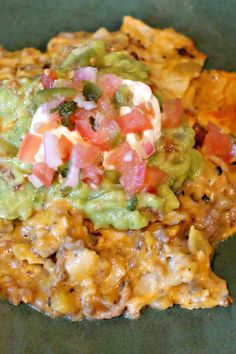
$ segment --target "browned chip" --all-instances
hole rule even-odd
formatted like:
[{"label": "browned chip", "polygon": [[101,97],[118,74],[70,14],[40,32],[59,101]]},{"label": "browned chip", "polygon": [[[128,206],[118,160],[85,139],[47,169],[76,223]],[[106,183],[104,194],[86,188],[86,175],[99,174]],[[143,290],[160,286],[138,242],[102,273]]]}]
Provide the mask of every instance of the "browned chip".
[{"label": "browned chip", "polygon": [[47,51],[51,59],[52,66],[53,65],[57,65],[62,62],[65,57],[70,53],[72,48],[77,46],[87,40],[91,37],[91,34],[83,31],[79,31],[81,32],[62,32],[60,33],[56,36],[51,38],[48,43],[47,46]]},{"label": "browned chip", "polygon": [[161,30],[152,28],[140,21],[128,16],[125,17],[120,31],[114,32],[109,32],[104,27],[94,33],[82,32],[84,31],[71,33],[65,32],[54,37],[49,41],[46,55],[33,48],[26,48],[21,51],[9,52],[0,48],[0,80],[7,78],[20,77],[26,76],[31,77],[41,73],[45,64],[52,65],[56,65],[60,64],[73,47],[77,46],[88,39],[104,39],[108,50],[128,50],[131,55],[144,61],[151,68],[151,78],[162,94],[166,97],[170,97],[175,96],[182,97],[188,86],[191,79],[198,76],[205,59],[204,55],[196,50],[192,41],[184,35],[178,33],[172,29]]},{"label": "browned chip", "polygon": [[47,54],[40,51],[34,48],[25,48],[21,50],[11,52],[4,49],[0,47],[0,81],[4,79],[11,79],[16,77],[20,78],[21,77],[33,77],[41,73],[44,66],[48,63],[49,59]]},{"label": "browned chip", "polygon": [[83,31],[77,32],[63,32],[54,37],[48,42],[47,49],[49,54],[52,59],[52,63],[58,65],[71,51],[71,49],[90,39],[102,39],[105,43],[108,50],[123,50],[127,48],[129,44],[128,37],[127,35],[118,31],[116,32],[110,32],[104,28],[100,28],[95,33],[81,32]]},{"label": "browned chip", "polygon": [[192,81],[184,97],[184,108],[197,114],[197,121],[201,126],[205,126],[209,121],[224,129],[225,132],[236,135],[236,73],[231,73],[223,71],[212,70],[212,71],[203,71],[200,76]]},{"label": "browned chip", "polygon": [[151,69],[151,78],[156,84],[165,97],[182,97],[187,89],[191,80],[199,75],[199,73],[204,63],[206,56],[195,49],[193,41],[187,37],[177,32],[171,28],[165,29],[155,29],[147,25],[141,21],[128,16],[126,16],[121,27],[121,31],[129,35],[130,39],[130,44],[127,50],[132,54],[134,54],[144,61]]},{"label": "browned chip", "polygon": [[[106,41],[104,42],[109,42],[110,39],[113,43],[113,49],[120,50],[125,48],[128,44],[128,37],[120,32],[110,32],[103,28],[99,28],[95,33],[91,33],[82,31],[78,32],[64,32],[60,33],[56,36],[50,39],[47,46],[48,53],[51,54],[59,53],[67,48],[75,47],[89,39],[101,39]],[[119,48],[118,49],[117,44],[119,44]],[[116,43],[116,48],[114,47]]]},{"label": "browned chip", "polygon": [[66,47],[75,47],[79,45],[82,42],[91,37],[91,34],[87,32],[81,31],[77,32],[62,32],[60,33],[56,36],[51,38],[48,43],[47,46],[47,50],[49,54],[59,53]]}]

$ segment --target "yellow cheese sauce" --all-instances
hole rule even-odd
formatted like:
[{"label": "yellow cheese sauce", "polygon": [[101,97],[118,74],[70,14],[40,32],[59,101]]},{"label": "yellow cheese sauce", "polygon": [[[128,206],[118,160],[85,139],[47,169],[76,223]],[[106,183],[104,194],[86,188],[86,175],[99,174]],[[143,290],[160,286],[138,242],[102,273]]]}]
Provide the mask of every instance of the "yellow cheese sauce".
[{"label": "yellow cheese sauce", "polygon": [[22,301],[54,317],[63,315],[72,320],[80,320],[84,318],[109,318],[123,314],[129,318],[138,318],[142,308],[148,306],[159,309],[165,309],[176,303],[187,309],[213,307],[217,305],[226,306],[231,302],[225,281],[216,276],[210,268],[210,261],[216,243],[228,236],[235,221],[235,188],[229,181],[234,171],[225,171],[219,176],[213,163],[209,162],[205,172],[197,182],[186,182],[183,187],[180,199],[180,210],[170,212],[162,222],[151,223],[145,230],[121,232],[109,229],[94,230],[92,224],[87,220],[83,220],[79,213],[75,211],[63,200],[56,201],[45,210],[38,212],[26,221],[20,222],[1,221],[0,264],[0,282],[1,294],[16,305]]},{"label": "yellow cheese sauce", "polygon": [[[141,310],[147,306],[163,310],[177,304],[184,308],[190,309],[229,305],[231,301],[225,280],[221,279],[212,271],[210,262],[217,244],[228,237],[235,231],[236,211],[236,166],[206,157],[204,173],[195,180],[187,180],[177,193],[180,207],[166,214],[162,221],[152,222],[145,228],[138,231],[117,231],[113,229],[95,229],[90,221],[84,218],[63,199],[59,199],[24,221],[11,221],[0,218],[0,295],[15,305],[23,302],[53,317],[64,316],[72,320],[93,319],[106,319],[122,315],[132,319],[139,318]],[[0,80],[34,76],[42,73],[44,68],[61,61],[68,53],[70,47],[75,46],[89,38],[103,39],[111,50],[127,50],[135,56],[141,57],[150,67],[153,80],[157,82],[159,93],[167,97],[183,97],[192,79],[197,77],[203,64],[205,56],[195,49],[190,39],[170,29],[164,30],[152,29],[138,20],[126,17],[120,32],[110,33],[103,28],[94,34],[82,32],[63,33],[49,41],[47,54],[31,48],[12,53],[0,48]],[[176,50],[184,47],[185,51]]]}]

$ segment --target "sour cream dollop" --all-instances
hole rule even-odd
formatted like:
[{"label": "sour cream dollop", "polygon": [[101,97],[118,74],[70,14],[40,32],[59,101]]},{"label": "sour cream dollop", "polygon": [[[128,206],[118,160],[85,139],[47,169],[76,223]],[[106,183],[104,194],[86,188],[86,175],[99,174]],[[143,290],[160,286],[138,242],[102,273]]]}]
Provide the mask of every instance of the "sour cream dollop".
[{"label": "sour cream dollop", "polygon": [[[138,81],[127,80],[123,80],[122,84],[127,85],[132,93],[132,104],[137,106],[144,103],[151,104],[154,114],[153,119],[152,117],[151,122],[153,129],[143,130],[143,137],[148,141],[153,144],[160,138],[161,134],[161,113],[159,103],[157,99],[153,94],[149,86],[142,82]],[[126,135],[126,140],[130,145],[133,149],[139,152],[139,146],[138,141],[135,133],[130,133]],[[120,115],[124,115],[130,112],[133,108],[126,106],[122,106],[120,109]]]}]

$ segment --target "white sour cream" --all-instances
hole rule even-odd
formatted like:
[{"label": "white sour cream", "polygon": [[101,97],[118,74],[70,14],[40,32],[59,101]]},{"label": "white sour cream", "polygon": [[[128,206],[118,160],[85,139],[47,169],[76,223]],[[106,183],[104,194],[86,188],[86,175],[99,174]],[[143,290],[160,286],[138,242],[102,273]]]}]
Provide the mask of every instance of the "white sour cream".
[{"label": "white sour cream", "polygon": [[[142,82],[129,80],[123,80],[123,84],[127,85],[132,93],[133,97],[133,102],[132,100],[133,105],[139,105],[143,103],[147,103],[151,104],[154,112],[154,116],[151,120],[151,122],[153,129],[143,130],[143,136],[153,144],[160,138],[161,134],[161,113],[159,103],[157,99],[153,94],[149,86]],[[126,140],[134,150],[137,150],[137,143],[136,136],[133,132],[126,135]],[[123,115],[128,114],[131,110],[131,108],[123,105],[120,109],[120,114]]]}]

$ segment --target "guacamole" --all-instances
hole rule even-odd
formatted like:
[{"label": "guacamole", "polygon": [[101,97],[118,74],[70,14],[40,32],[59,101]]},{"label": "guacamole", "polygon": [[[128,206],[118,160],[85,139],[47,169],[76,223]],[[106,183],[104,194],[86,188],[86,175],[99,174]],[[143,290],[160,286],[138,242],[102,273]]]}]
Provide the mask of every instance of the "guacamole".
[{"label": "guacamole", "polygon": [[182,117],[178,126],[169,128],[161,128],[161,113],[158,101],[150,89],[149,69],[142,63],[134,59],[125,51],[107,53],[103,41],[91,41],[73,50],[59,67],[45,70],[42,76],[34,79],[20,79],[15,87],[9,80],[2,83],[0,89],[0,218],[25,220],[35,211],[39,210],[51,203],[56,199],[64,198],[86,218],[92,221],[95,228],[140,229],[148,225],[153,218],[162,219],[166,213],[180,206],[175,194],[187,178],[196,178],[201,172],[204,166],[201,154],[194,149],[194,131],[184,123]]}]

